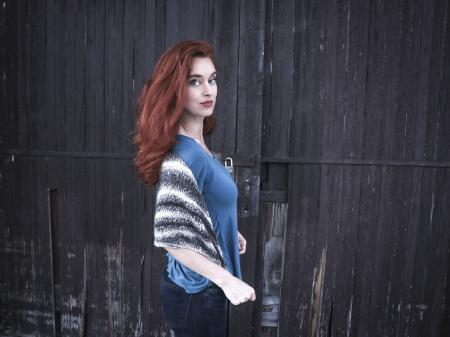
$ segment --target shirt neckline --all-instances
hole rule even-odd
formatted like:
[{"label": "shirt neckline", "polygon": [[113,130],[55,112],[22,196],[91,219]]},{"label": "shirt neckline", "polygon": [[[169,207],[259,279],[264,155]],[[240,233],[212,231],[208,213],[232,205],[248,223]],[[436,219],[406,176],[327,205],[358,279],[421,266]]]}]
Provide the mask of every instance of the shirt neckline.
[{"label": "shirt neckline", "polygon": [[195,144],[201,148],[201,149],[209,158],[214,159],[214,156],[210,154],[204,149],[203,148],[193,137],[188,136],[181,134],[176,134],[177,137],[183,137],[194,142]]}]

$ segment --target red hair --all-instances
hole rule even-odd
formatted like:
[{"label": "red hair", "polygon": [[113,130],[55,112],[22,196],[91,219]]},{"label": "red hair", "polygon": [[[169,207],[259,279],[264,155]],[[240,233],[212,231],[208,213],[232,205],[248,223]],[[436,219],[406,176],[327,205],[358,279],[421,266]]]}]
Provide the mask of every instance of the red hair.
[{"label": "red hair", "polygon": [[[157,62],[152,75],[141,91],[137,103],[137,121],[133,142],[138,148],[136,156],[132,162],[143,181],[146,185],[155,185],[159,180],[159,171],[164,156],[175,143],[175,137],[178,131],[181,116],[184,109],[186,86],[192,63],[194,57],[209,57],[215,66],[215,62],[212,45],[207,42],[190,40],[180,42],[165,51]],[[203,131],[204,135],[211,133],[215,126],[215,117],[211,115],[204,118]]]}]

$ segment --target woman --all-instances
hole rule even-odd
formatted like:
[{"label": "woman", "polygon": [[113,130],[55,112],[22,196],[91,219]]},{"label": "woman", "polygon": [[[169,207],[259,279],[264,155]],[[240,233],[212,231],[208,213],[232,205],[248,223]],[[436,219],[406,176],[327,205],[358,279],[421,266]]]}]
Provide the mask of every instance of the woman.
[{"label": "woman", "polygon": [[237,231],[237,187],[221,162],[214,157],[206,145],[203,137],[214,129],[215,123],[213,113],[217,95],[217,76],[212,46],[204,41],[183,41],[171,47],[158,60],[152,76],[143,89],[138,100],[138,118],[134,142],[139,147],[134,163],[145,184],[157,185],[157,193],[154,224],[154,244],[167,250],[168,263],[160,281],[161,299],[165,316],[174,335],[178,337],[187,336],[227,336],[227,322],[229,302],[236,305],[256,298],[254,289],[242,280],[239,255],[246,252],[246,239]]}]

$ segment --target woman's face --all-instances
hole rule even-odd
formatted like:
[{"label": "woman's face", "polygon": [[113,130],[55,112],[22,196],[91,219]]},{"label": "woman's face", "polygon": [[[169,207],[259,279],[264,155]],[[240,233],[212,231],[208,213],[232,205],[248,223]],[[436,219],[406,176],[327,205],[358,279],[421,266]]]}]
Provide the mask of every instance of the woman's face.
[{"label": "woman's face", "polygon": [[187,84],[185,104],[185,111],[193,115],[193,116],[204,117],[211,115],[214,109],[217,93],[216,74],[216,70],[213,63],[209,57],[195,57],[193,60],[190,73],[188,77]]}]

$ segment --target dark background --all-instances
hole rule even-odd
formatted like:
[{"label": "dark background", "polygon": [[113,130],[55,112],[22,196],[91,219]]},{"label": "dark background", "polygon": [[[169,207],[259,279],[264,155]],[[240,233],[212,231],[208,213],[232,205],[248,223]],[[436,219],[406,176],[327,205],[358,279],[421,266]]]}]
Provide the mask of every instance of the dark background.
[{"label": "dark background", "polygon": [[0,336],[169,336],[159,302],[159,276],[165,265],[164,251],[154,247],[152,222],[154,190],[141,184],[132,166],[133,148],[130,135],[135,123],[134,103],[161,52],[182,39],[205,39],[214,45],[218,66],[217,130],[207,138],[208,146],[224,160],[228,155],[234,160],[234,176],[239,189],[239,230],[248,240],[247,253],[241,256],[244,280],[256,288],[258,300],[230,308],[230,337],[265,336],[365,336],[450,337],[450,8],[449,1],[349,1],[255,1],[103,1],[7,0],[0,3],[0,90]]}]

